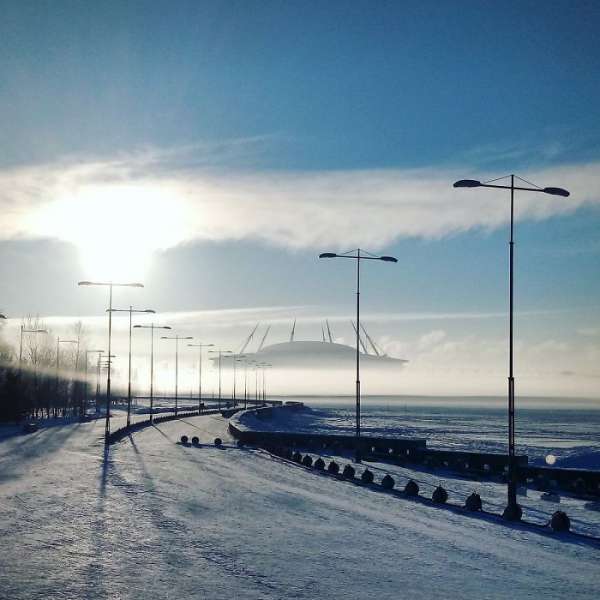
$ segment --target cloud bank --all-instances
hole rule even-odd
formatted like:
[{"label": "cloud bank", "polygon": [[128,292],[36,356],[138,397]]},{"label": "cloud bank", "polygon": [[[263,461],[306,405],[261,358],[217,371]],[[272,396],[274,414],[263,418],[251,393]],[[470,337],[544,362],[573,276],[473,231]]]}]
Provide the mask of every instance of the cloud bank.
[{"label": "cloud bank", "polygon": [[[66,162],[0,170],[0,209],[3,215],[3,226],[0,234],[4,239],[25,238],[55,238],[81,245],[95,240],[94,233],[99,226],[110,226],[113,239],[125,237],[132,221],[147,234],[151,250],[162,249],[197,240],[255,240],[290,249],[298,249],[328,246],[335,250],[359,245],[378,250],[401,238],[412,237],[434,239],[475,229],[495,229],[508,221],[508,195],[502,191],[456,190],[451,187],[454,180],[467,177],[486,180],[495,174],[473,172],[469,167],[301,172],[217,168],[213,165],[178,159],[172,152],[149,151],[142,155],[125,156],[111,161]],[[582,206],[600,204],[600,162],[527,172],[527,178],[543,186],[560,186],[571,190],[571,198],[522,193],[516,198],[516,218],[539,220],[573,211]]]}]

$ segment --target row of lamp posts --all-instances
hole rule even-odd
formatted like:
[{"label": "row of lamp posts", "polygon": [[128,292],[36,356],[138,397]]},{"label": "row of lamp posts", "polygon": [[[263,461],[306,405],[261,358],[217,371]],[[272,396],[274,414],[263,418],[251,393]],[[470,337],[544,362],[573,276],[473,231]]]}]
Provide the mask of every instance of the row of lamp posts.
[{"label": "row of lamp posts", "polygon": [[[157,325],[153,323],[149,325],[132,325],[133,314],[155,314],[154,309],[134,309],[132,305],[127,309],[115,309],[112,305],[114,287],[131,287],[138,288],[145,287],[140,283],[123,283],[82,281],[77,285],[84,286],[104,286],[109,287],[108,332],[108,357],[104,365],[100,362],[103,351],[91,351],[99,353],[98,370],[102,366],[107,366],[106,400],[105,439],[107,443],[110,435],[111,387],[111,378],[112,360],[115,356],[111,354],[112,340],[112,313],[117,312],[129,312],[129,340],[128,373],[127,418],[127,426],[131,425],[131,409],[132,397],[131,380],[132,358],[132,328],[147,328],[151,330],[151,363],[150,386],[150,420],[153,421],[154,407],[154,330],[171,330],[169,326]],[[178,361],[179,339],[189,340],[194,338],[188,336],[162,336],[161,339],[176,339],[176,349],[175,358],[176,362],[175,397],[175,415],[178,411]]]},{"label": "row of lamp posts", "polygon": [[[171,330],[170,326],[153,323],[146,325],[132,324],[133,314],[155,314],[154,309],[134,309],[132,305],[127,309],[117,309],[112,307],[113,293],[113,287],[143,287],[142,283],[123,283],[82,281],[77,285],[84,286],[104,286],[109,287],[108,330],[108,355],[104,362],[101,356],[105,353],[101,350],[86,351],[98,353],[98,371],[102,368],[107,368],[105,440],[109,440],[110,428],[111,392],[111,372],[114,355],[111,354],[112,342],[112,314],[116,312],[129,312],[129,345],[128,368],[127,421],[127,427],[131,422],[132,389],[131,384],[132,354],[132,329],[150,329],[151,339],[150,368],[150,421],[153,422],[154,408],[154,343],[156,330]],[[247,358],[243,355],[235,354],[228,350],[221,350],[212,351],[218,354],[218,405],[220,410],[222,399],[222,361],[225,357],[232,358],[234,374],[233,393],[233,401],[236,405],[236,365],[238,361]],[[159,339],[175,341],[175,414],[177,415],[179,407],[179,340],[192,341],[193,336],[164,335]],[[214,344],[199,344],[187,343],[188,347],[198,348],[199,352],[198,365],[198,408],[200,412],[202,405],[202,352],[204,348],[213,347]],[[260,363],[255,366],[263,369],[263,377],[262,400],[266,400],[266,385],[264,381],[264,368],[271,365]],[[247,401],[247,381],[245,375],[245,404]],[[257,386],[256,401],[260,400]],[[58,343],[72,341],[59,339]],[[86,382],[87,378],[87,352],[86,354]],[[99,389],[97,383],[97,399]]]}]

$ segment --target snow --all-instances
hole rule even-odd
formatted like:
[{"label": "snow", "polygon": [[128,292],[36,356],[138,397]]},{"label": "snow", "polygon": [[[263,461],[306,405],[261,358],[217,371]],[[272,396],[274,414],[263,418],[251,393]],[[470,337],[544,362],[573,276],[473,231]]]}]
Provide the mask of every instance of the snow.
[{"label": "snow", "polygon": [[[543,534],[518,526],[503,525],[376,492],[290,465],[260,450],[236,448],[227,432],[227,421],[220,416],[209,415],[168,422],[138,432],[111,447],[107,457],[102,450],[103,421],[52,427],[26,436],[5,436],[0,442],[0,502],[4,512],[0,524],[0,598],[8,600],[54,598],[189,598],[228,599],[437,597],[516,598],[595,598],[600,547],[568,535]],[[181,435],[198,435],[204,445],[199,449],[178,444]],[[226,445],[219,450],[211,442],[219,435]]]},{"label": "snow", "polygon": [[[484,510],[501,514],[506,504],[506,484],[501,482],[464,476],[444,469],[428,469],[422,465],[417,469],[377,462],[369,462],[364,465],[374,472],[377,481],[387,472],[394,477],[397,488],[402,489],[409,479],[416,481],[420,488],[420,493],[429,497],[437,486],[441,485],[449,492],[449,503],[463,505],[466,497],[474,491],[481,495]],[[304,410],[273,410],[268,413],[269,417],[261,416],[261,411],[246,411],[233,418],[237,427],[267,431],[299,431],[330,434],[341,433],[352,435],[352,431],[336,411],[320,408],[305,407]],[[557,496],[558,503],[542,499],[543,491],[522,487],[518,487],[518,501],[524,511],[524,519],[537,524],[547,524],[556,510],[564,510],[570,518],[572,531],[600,538],[600,511],[595,502],[561,492]],[[489,438],[496,434],[493,430],[491,436],[482,436],[471,447],[463,437],[460,449],[468,450],[490,445]],[[352,456],[324,451],[320,454],[324,459],[331,458],[342,464],[349,462]],[[578,462],[584,465],[588,455],[598,453],[588,452],[585,446],[578,446]],[[394,435],[394,429],[382,427],[375,432],[379,435]],[[409,437],[415,430],[414,425],[403,434]],[[363,471],[359,466],[357,476]],[[501,452],[503,448],[493,448]]]}]

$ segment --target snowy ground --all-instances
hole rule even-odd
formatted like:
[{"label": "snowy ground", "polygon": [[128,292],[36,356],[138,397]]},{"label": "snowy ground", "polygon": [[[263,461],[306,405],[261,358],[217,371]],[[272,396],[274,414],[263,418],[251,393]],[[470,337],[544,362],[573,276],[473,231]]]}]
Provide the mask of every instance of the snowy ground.
[{"label": "snowy ground", "polygon": [[[419,484],[422,494],[430,497],[436,486],[441,485],[449,492],[449,503],[463,505],[466,497],[474,491],[481,495],[485,510],[501,514],[506,504],[507,489],[505,483],[488,479],[469,477],[441,469],[410,468],[376,462],[369,462],[364,464],[373,471],[377,480],[387,473],[394,477],[397,487],[403,488],[410,478]],[[524,511],[524,519],[533,523],[547,524],[555,510],[564,510],[570,518],[572,530],[579,533],[600,537],[600,501],[596,498],[580,498],[561,492],[555,496],[555,501],[542,500],[543,492],[523,486],[518,489],[518,501]],[[251,429],[270,431],[299,431],[353,435],[353,430],[346,418],[329,409],[307,407],[301,411],[273,411],[270,419],[255,417],[253,410],[240,414],[240,422]],[[374,432],[372,425],[369,434],[408,437],[421,425],[395,429],[383,428]],[[460,449],[473,450],[483,446],[490,451],[489,436],[474,435],[475,442],[470,446],[462,432]],[[590,443],[599,444],[596,440],[587,439],[578,446],[572,441],[568,450],[574,453],[578,450],[587,457],[594,454],[590,451]],[[351,454],[341,455],[329,452],[321,452],[323,458],[333,458],[342,465],[351,461]],[[427,436],[428,446],[454,448],[458,442],[430,444],[430,440]],[[494,447],[492,451],[502,452],[504,448]],[[565,446],[568,435],[563,434]],[[362,468],[358,467],[357,474],[362,473]],[[526,451],[530,446],[522,446]],[[535,432],[536,439],[540,434]],[[452,439],[452,433],[447,435]]]},{"label": "snowy ground", "polygon": [[[233,448],[226,432],[226,422],[221,416],[204,416],[164,423],[139,432],[113,446],[105,458],[102,441],[102,421],[48,428],[27,436],[10,436],[0,440],[0,537],[0,597],[4,600],[62,598],[223,598],[256,599],[305,598],[507,598],[596,598],[600,548],[572,537],[536,533],[517,526],[500,525],[378,493],[291,466],[257,450]],[[182,433],[210,442],[218,435],[226,441],[226,449],[184,447],[176,443]]]}]

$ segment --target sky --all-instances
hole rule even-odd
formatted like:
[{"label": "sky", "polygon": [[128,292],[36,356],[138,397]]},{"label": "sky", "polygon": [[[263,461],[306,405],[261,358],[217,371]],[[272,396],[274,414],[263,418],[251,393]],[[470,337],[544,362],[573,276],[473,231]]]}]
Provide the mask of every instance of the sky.
[{"label": "sky", "polygon": [[[330,318],[336,340],[351,344],[355,277],[350,261],[318,261],[319,252],[357,249],[397,256],[399,263],[365,263],[362,282],[362,314],[369,333],[390,355],[410,361],[392,378],[374,373],[362,383],[366,393],[425,394],[504,394],[507,374],[508,244],[509,195],[500,190],[451,188],[457,178],[488,180],[514,173],[542,187],[558,185],[572,192],[569,198],[522,192],[516,194],[515,327],[517,394],[600,398],[600,124],[596,116],[600,98],[600,6],[595,2],[477,2],[79,2],[1,2],[0,43],[0,312],[9,317],[2,335],[15,345],[22,315],[40,315],[58,336],[80,319],[86,325],[90,345],[106,344],[106,289],[77,288],[78,280],[142,281],[145,289],[115,292],[115,305],[157,309],[157,320],[197,339],[237,351],[256,323],[272,324],[269,342],[285,341],[297,317],[296,339],[320,339],[323,319]],[[274,393],[353,393],[353,378],[291,383],[284,374],[271,373]],[[136,339],[135,362],[140,384],[147,378],[147,345]],[[167,389],[173,370],[172,351],[160,349],[161,380]],[[182,355],[182,379],[191,386],[195,378],[193,356]],[[126,322],[116,319],[116,345],[119,356],[126,352]]]}]

